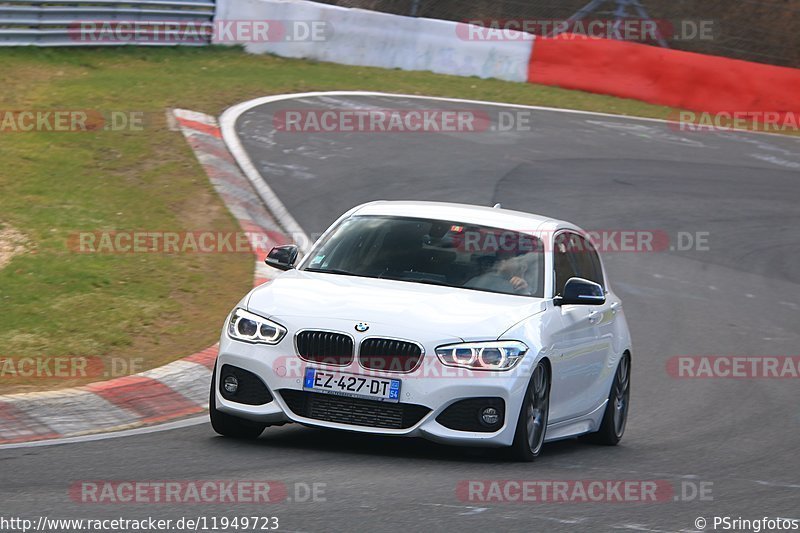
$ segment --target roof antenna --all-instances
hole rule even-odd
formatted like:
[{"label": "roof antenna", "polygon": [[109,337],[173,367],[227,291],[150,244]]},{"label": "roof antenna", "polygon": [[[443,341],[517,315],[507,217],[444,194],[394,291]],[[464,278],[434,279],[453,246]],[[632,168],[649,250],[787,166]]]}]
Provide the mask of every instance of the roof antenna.
[{"label": "roof antenna", "polygon": [[501,203],[497,203],[492,207],[495,209],[501,209],[502,207]]}]

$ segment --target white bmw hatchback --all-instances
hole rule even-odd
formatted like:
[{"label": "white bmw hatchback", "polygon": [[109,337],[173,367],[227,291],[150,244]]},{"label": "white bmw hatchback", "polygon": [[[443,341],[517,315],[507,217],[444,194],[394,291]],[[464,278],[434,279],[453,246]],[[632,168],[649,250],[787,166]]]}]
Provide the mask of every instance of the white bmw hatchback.
[{"label": "white bmw hatchback", "polygon": [[210,395],[210,419],[218,434],[240,438],[257,438],[267,426],[295,422],[306,425],[385,435],[421,437],[448,444],[507,447],[518,460],[533,460],[545,442],[584,435],[599,443],[615,445],[624,433],[629,403],[631,363],[630,336],[620,301],[612,291],[597,252],[580,228],[562,221],[509,210],[445,203],[380,201],[357,206],[338,219],[300,261],[296,246],[276,247],[270,253],[266,263],[285,272],[250,292],[228,316],[223,330]]}]

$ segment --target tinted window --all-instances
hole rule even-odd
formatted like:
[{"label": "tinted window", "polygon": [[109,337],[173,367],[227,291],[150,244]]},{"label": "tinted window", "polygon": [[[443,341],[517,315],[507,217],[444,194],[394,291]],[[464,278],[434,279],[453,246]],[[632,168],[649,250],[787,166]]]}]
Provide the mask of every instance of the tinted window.
[{"label": "tinted window", "polygon": [[585,243],[586,255],[588,256],[591,270],[589,274],[586,278],[599,284],[604,287],[604,281],[602,267],[597,251],[591,242],[581,237],[580,237]]},{"label": "tinted window", "polygon": [[576,234],[572,234],[571,239],[571,253],[575,255],[578,266],[578,276],[596,283],[603,285],[603,278],[598,255],[593,245],[584,237]]},{"label": "tinted window", "polygon": [[593,245],[583,237],[571,232],[562,232],[556,236],[554,252],[555,286],[554,295],[563,295],[564,284],[572,277],[580,277],[603,285],[603,276],[598,255]]},{"label": "tinted window", "polygon": [[572,256],[569,252],[570,246],[570,233],[561,233],[555,238],[554,257],[555,283],[554,295],[562,295],[565,284],[570,278],[578,276],[577,266]]}]

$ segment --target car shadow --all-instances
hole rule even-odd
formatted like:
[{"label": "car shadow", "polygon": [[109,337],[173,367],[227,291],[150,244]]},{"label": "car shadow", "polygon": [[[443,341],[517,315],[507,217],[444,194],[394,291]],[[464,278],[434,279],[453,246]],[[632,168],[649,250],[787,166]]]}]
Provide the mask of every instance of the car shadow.
[{"label": "car shadow", "polygon": [[[239,446],[251,448],[269,448],[273,450],[316,452],[323,454],[352,455],[453,462],[482,463],[507,463],[514,462],[505,449],[445,445],[419,438],[396,437],[366,434],[338,430],[306,427],[298,424],[288,424],[284,426],[267,428],[259,439],[252,441],[236,441]],[[577,453],[591,446],[575,438],[546,444],[538,461],[544,462]],[[228,439],[220,437],[220,441]]]}]

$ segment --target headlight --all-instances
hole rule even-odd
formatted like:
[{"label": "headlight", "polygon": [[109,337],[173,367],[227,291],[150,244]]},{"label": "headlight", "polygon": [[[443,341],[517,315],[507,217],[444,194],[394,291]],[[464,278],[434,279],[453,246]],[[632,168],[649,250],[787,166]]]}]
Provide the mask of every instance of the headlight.
[{"label": "headlight", "polygon": [[478,342],[454,344],[438,347],[436,353],[440,361],[445,365],[466,368],[476,370],[508,370],[514,367],[525,354],[529,348],[523,343],[518,341],[494,341],[492,342]]},{"label": "headlight", "polygon": [[228,322],[227,329],[228,334],[232,339],[253,343],[275,345],[286,335],[286,329],[280,325],[272,321],[239,308],[237,308],[231,314]]}]

